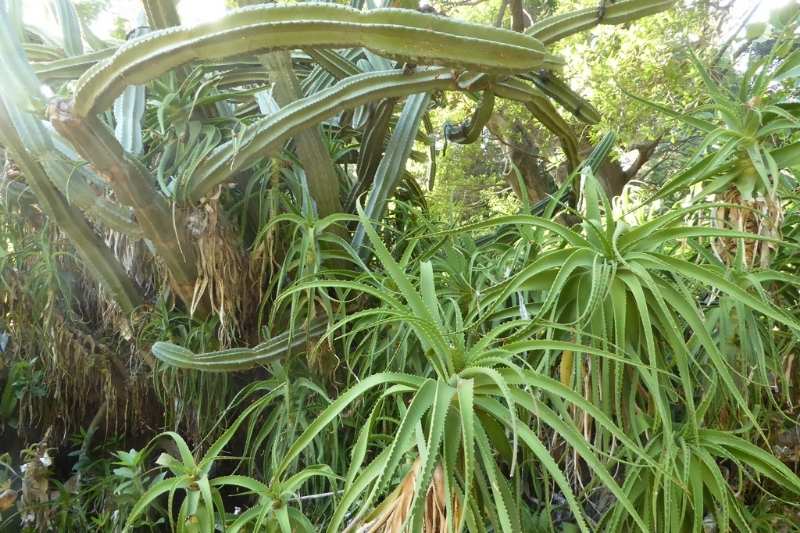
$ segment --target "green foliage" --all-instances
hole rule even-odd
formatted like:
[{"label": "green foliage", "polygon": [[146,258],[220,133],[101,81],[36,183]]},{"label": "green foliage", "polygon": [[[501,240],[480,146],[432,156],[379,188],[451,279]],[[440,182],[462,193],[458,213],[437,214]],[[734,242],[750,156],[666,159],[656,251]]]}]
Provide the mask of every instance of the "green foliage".
[{"label": "green foliage", "polygon": [[[0,430],[7,453],[0,457],[0,527],[19,530],[336,532],[763,531],[789,524],[799,498],[796,350],[800,331],[797,184],[797,13],[787,9],[745,37],[746,46],[772,41],[740,70],[731,67],[734,51],[713,47],[711,6],[696,4],[632,23],[674,2],[526,2],[513,5],[544,14],[524,34],[490,26],[499,3],[470,6],[469,23],[414,10],[379,8],[374,3],[262,5],[234,9],[217,22],[184,27],[171,0],[144,2],[153,31],[105,51],[81,27],[70,1],[57,3],[67,58],[47,36],[16,30],[14,11],[0,10],[0,64],[10,87],[0,98],[0,130],[4,161],[0,185]],[[611,199],[599,180],[617,143],[658,136],[671,127],[662,114],[693,130],[688,153],[665,157],[660,191],[632,182]],[[532,162],[552,186],[537,204],[526,195]],[[570,58],[563,74],[551,46]],[[687,48],[692,32],[703,45],[697,54]],[[47,104],[41,82],[59,99]]]},{"label": "green foliage", "polygon": [[437,164],[437,179],[429,200],[429,209],[432,218],[448,223],[460,223],[488,217],[493,215],[512,214],[518,211],[520,207],[519,200],[508,193],[507,184],[502,176],[504,169],[503,153],[495,144],[486,142],[478,142],[465,145],[450,145],[445,153],[439,156]]}]

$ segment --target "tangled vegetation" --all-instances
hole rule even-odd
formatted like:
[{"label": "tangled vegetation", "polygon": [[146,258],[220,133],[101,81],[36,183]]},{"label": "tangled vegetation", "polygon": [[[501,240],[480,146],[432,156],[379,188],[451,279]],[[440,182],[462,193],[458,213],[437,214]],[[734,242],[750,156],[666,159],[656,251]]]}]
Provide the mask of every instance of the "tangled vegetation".
[{"label": "tangled vegetation", "polygon": [[354,0],[348,4],[238,1],[217,21],[182,26],[174,0],[142,0],[143,20],[122,39],[96,37],[89,23],[105,2],[51,1],[62,32],[54,37],[24,22],[25,1],[0,0],[0,143],[3,159],[0,190],[0,531],[354,532],[625,532],[798,531],[800,527],[800,291],[800,212],[796,171],[800,166],[800,4],[792,1],[761,24],[730,21],[730,4],[665,0],[485,0],[472,3]]}]

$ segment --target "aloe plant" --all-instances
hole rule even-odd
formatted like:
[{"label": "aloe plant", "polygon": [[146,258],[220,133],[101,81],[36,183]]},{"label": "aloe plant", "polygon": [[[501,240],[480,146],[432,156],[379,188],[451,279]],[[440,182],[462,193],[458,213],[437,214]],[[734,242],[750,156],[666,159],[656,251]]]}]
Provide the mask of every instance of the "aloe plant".
[{"label": "aloe plant", "polygon": [[[704,139],[689,167],[671,179],[652,199],[663,198],[692,187],[695,199],[714,194],[730,206],[720,206],[715,215],[719,226],[744,230],[775,238],[779,237],[779,224],[783,216],[781,208],[782,173],[796,164],[795,156],[799,147],[792,137],[797,130],[797,119],[787,111],[788,103],[777,87],[788,79],[793,79],[800,56],[790,51],[795,39],[786,31],[779,33],[769,55],[752,60],[735,91],[721,85],[692,53],[691,58],[704,83],[711,103],[693,113],[682,113],[628,93],[630,97],[703,133]],[[717,242],[716,253],[729,264],[738,262],[744,265],[769,267],[771,245],[750,240],[738,242],[722,239]],[[796,13],[785,22],[791,28],[797,21]]]}]

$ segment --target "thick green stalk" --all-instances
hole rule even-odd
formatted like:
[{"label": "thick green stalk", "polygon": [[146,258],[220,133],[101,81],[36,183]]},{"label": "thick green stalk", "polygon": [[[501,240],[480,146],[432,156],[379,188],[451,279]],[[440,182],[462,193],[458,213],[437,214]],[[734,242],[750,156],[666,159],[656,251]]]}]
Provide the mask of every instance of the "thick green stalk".
[{"label": "thick green stalk", "polygon": [[[109,128],[96,117],[81,119],[74,116],[68,103],[62,100],[51,103],[48,110],[49,119],[58,132],[71,143],[78,153],[92,165],[98,173],[110,183],[119,201],[132,207],[145,238],[151,241],[158,255],[164,262],[170,274],[173,288],[187,306],[192,306],[197,273],[195,247],[190,239],[181,214],[170,209],[164,197],[157,192],[152,178],[144,167],[127,155]],[[203,306],[200,311],[203,315],[206,310]]]},{"label": "thick green stalk", "polygon": [[123,46],[109,59],[96,65],[79,80],[75,93],[75,115],[82,118],[108,108],[128,84],[143,84],[176,67],[198,59],[209,59],[298,48],[335,48],[364,47],[386,56],[420,64],[431,63],[489,72],[518,73],[561,64],[561,60],[550,54],[538,40],[526,35],[495,28],[461,22],[408,10],[382,9],[363,11],[331,4],[296,4],[275,6],[253,6],[232,11],[218,21],[191,27],[180,27],[157,31]]}]

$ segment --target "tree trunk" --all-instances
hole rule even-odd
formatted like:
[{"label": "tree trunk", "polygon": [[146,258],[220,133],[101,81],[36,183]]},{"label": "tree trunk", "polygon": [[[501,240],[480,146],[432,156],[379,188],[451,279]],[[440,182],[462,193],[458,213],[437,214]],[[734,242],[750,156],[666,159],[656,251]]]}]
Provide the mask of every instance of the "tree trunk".
[{"label": "tree trunk", "polygon": [[487,125],[490,131],[504,146],[507,158],[513,165],[506,174],[505,178],[521,201],[533,204],[545,198],[555,191],[555,182],[553,178],[546,170],[543,164],[537,140],[531,131],[517,121],[511,123],[501,114],[495,113]]},{"label": "tree trunk", "polygon": [[518,32],[523,32],[527,26],[525,14],[522,2],[522,0],[510,0],[510,10],[512,18],[512,30]]},{"label": "tree trunk", "polygon": [[[641,169],[652,157],[656,149],[660,142],[660,138],[655,140],[641,143],[632,146],[630,150],[636,150],[638,154],[636,159],[628,168],[624,169],[619,161],[613,160],[606,158],[600,166],[597,177],[603,186],[609,198],[612,198],[620,194],[627,183],[634,179]],[[581,157],[583,158],[589,154],[593,148],[590,144],[584,143],[581,147]]]}]

